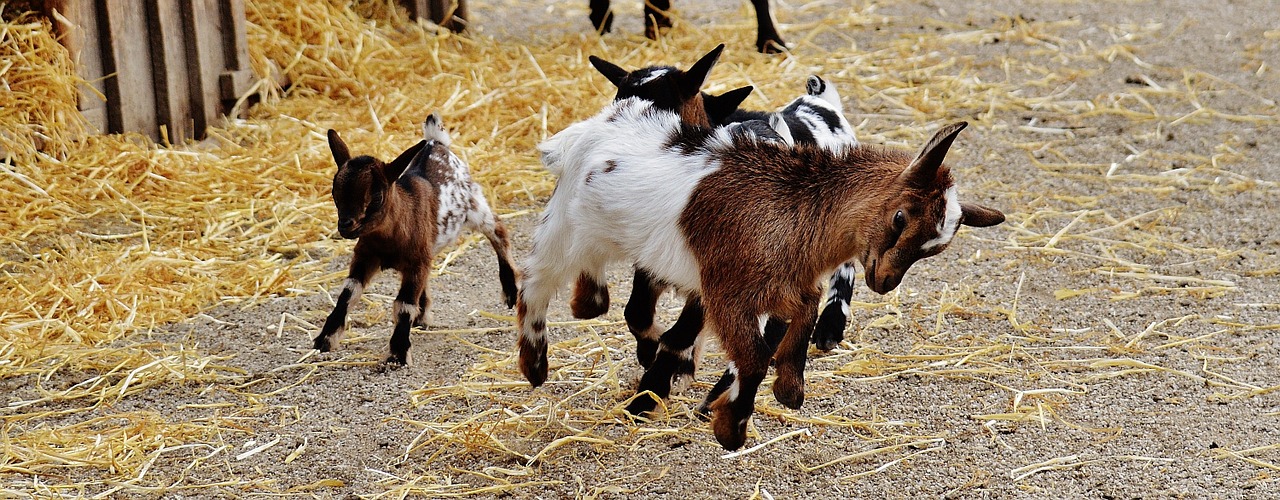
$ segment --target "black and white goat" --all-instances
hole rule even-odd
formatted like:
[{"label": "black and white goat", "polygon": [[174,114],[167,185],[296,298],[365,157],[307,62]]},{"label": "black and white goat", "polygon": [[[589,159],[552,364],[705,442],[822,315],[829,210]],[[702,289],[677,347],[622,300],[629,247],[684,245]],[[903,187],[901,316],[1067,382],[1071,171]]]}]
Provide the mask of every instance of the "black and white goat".
[{"label": "black and white goat", "polygon": [[464,228],[480,231],[487,237],[498,257],[499,276],[504,301],[510,307],[515,303],[517,288],[506,229],[496,218],[477,184],[472,181],[467,165],[449,150],[451,139],[435,113],[423,122],[424,139],[387,164],[370,156],[352,157],[336,130],[328,130],[329,145],[338,169],[333,181],[333,195],[339,218],[338,231],[345,238],[357,240],[348,276],[336,304],[314,342],[314,349],[327,352],[337,347],[345,331],[345,322],[349,305],[359,297],[372,278],[382,269],[395,269],[402,275],[402,283],[394,304],[395,323],[387,364],[403,366],[409,363],[410,326],[428,327],[431,320],[431,300],[427,284],[434,255],[445,247],[456,242]]},{"label": "black and white goat", "polygon": [[[757,38],[755,44],[758,51],[762,53],[777,53],[785,49],[785,45],[778,32],[769,10],[769,0],[750,0],[757,17]],[[671,27],[671,20],[668,12],[670,8],[670,0],[647,0],[644,2],[645,30],[646,36],[651,39],[656,39],[660,29]],[[613,13],[610,7],[611,0],[590,0],[590,12],[589,17],[598,32],[607,33],[612,30]]]},{"label": "black and white goat", "polygon": [[[713,431],[726,449],[741,448],[757,390],[773,357],[778,375],[772,390],[780,403],[795,409],[803,403],[805,356],[821,296],[819,281],[841,264],[856,258],[866,270],[866,283],[879,294],[893,290],[913,262],[942,252],[961,224],[990,227],[1004,218],[997,210],[960,202],[948,167],[941,161],[964,123],[943,127],[916,156],[901,151],[862,145],[837,152],[804,145],[791,146],[683,123],[679,114],[656,108],[646,100],[630,98],[609,104],[598,115],[568,127],[539,146],[544,164],[560,177],[536,233],[517,304],[520,370],[535,387],[544,382],[547,376],[546,306],[559,288],[582,271],[598,276],[609,262],[632,262],[656,279],[700,299],[727,355],[735,381],[713,404]],[[761,334],[769,316],[790,320],[775,356]]]}]

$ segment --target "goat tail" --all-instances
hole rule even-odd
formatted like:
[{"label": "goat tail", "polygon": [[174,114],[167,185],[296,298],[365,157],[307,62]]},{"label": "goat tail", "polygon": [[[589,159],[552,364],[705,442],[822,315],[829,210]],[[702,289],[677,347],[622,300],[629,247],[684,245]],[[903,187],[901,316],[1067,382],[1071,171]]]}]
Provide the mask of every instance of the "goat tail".
[{"label": "goat tail", "polygon": [[423,139],[427,141],[434,141],[447,147],[451,145],[451,137],[444,127],[441,119],[438,113],[431,113],[423,123]]}]

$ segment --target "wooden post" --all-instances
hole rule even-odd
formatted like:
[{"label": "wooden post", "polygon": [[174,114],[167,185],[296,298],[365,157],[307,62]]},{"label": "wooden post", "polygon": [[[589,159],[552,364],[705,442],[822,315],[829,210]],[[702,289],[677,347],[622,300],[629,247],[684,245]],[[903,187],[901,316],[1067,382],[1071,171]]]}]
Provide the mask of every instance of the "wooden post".
[{"label": "wooden post", "polygon": [[143,0],[98,0],[99,29],[103,46],[103,70],[108,75],[115,75],[106,80],[106,93],[108,102],[113,103],[107,110],[109,130],[113,132],[140,131],[155,136],[159,125],[155,112],[157,106],[152,75],[151,47],[146,36],[147,23],[145,18]]},{"label": "wooden post", "polygon": [[163,49],[181,47],[185,39],[183,17],[179,5],[173,0],[148,1],[149,34],[152,46],[162,49],[153,55],[153,73],[155,82],[156,110],[161,126],[168,130],[164,135],[170,141],[175,142],[195,137],[194,123],[191,117],[192,103],[188,90],[190,86],[189,80],[187,54],[184,50]]},{"label": "wooden post", "polygon": [[172,142],[202,138],[207,127],[216,124],[251,87],[254,80],[248,57],[244,0],[44,0],[44,11],[56,21],[60,36],[76,61],[78,74],[89,83],[81,85],[79,108],[88,121],[100,131],[112,133],[131,131],[143,132],[158,140],[165,136]]},{"label": "wooden post", "polygon": [[63,44],[67,48],[77,67],[77,72],[86,82],[79,86],[79,109],[90,125],[100,131],[108,131],[107,107],[104,98],[106,91],[105,82],[100,78],[104,75],[102,56],[99,43],[100,37],[98,32],[97,11],[92,2],[73,0],[49,0],[45,6],[46,12],[54,22]]}]

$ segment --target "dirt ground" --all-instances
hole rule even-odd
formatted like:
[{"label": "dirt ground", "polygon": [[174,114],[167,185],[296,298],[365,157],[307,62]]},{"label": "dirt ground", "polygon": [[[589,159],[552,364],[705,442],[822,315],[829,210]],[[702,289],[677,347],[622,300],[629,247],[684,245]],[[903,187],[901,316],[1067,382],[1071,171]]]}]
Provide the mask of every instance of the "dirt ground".
[{"label": "dirt ground", "polygon": [[[1280,496],[1280,280],[1280,229],[1274,210],[1280,199],[1280,112],[1280,13],[1269,1],[993,1],[958,4],[896,0],[873,2],[773,2],[784,38],[795,46],[794,59],[821,58],[823,46],[870,50],[921,33],[1016,33],[1017,42],[994,35],[955,37],[955,44],[922,47],[958,62],[947,77],[1026,82],[1026,95],[1047,96],[1040,110],[978,106],[950,156],[963,197],[1004,210],[1009,221],[995,228],[963,230],[946,253],[915,265],[899,289],[883,297],[859,287],[845,343],[831,353],[810,352],[807,402],[796,412],[783,407],[762,387],[747,447],[766,446],[730,457],[692,411],[725,364],[712,346],[695,383],[648,421],[632,421],[622,411],[640,374],[620,310],[630,287],[629,269],[617,267],[610,278],[614,307],[600,321],[572,321],[563,300],[552,305],[550,382],[532,391],[516,369],[511,312],[501,304],[494,256],[483,240],[468,239],[432,283],[435,325],[413,333],[412,367],[383,369],[396,277],[384,273],[350,317],[350,335],[339,352],[311,354],[310,340],[333,305],[332,295],[311,291],[245,305],[231,302],[149,334],[145,341],[184,346],[214,356],[224,380],[160,386],[95,411],[157,415],[207,436],[154,458],[140,487],[81,492],[173,497],[346,496],[377,497],[423,496],[673,498],[1260,498]],[[586,15],[583,6],[544,2],[526,11],[511,3],[478,1],[470,4],[479,34],[536,44],[560,17]],[[893,112],[894,94],[855,100],[846,91],[845,112],[864,141],[916,148],[891,131],[912,124],[913,117]],[[675,1],[688,23],[744,22],[746,2]],[[6,493],[40,495],[41,483],[75,482],[106,473],[88,469],[55,478],[5,477]],[[802,27],[847,8],[865,21],[853,29],[807,37]],[[517,256],[526,256],[538,205],[508,217]],[[617,33],[641,33],[640,6],[618,4]],[[831,80],[852,89],[868,72],[850,66]],[[679,313],[679,300],[666,298],[660,309],[666,325]],[[9,382],[10,402],[30,398],[34,388]],[[329,293],[340,285],[345,258],[336,258]],[[1033,61],[1011,74],[1001,60]],[[71,424],[86,417],[67,414],[49,425]],[[45,386],[75,384],[73,373]]]}]

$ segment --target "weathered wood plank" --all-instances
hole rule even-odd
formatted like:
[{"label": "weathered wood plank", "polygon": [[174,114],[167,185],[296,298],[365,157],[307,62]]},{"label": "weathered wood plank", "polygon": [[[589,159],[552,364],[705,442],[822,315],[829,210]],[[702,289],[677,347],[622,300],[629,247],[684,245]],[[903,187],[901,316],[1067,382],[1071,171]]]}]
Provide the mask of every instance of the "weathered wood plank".
[{"label": "weathered wood plank", "polygon": [[79,86],[78,107],[89,123],[99,131],[106,131],[108,127],[105,96],[106,95],[99,30],[99,19],[96,2],[73,0],[49,0],[44,7],[54,22],[60,38],[76,63],[78,75],[87,82]]},{"label": "weathered wood plank", "polygon": [[185,43],[184,24],[179,4],[181,0],[149,0],[147,4],[149,25],[148,32],[153,50],[153,70],[157,108],[160,125],[167,128],[167,137],[172,143],[194,138],[194,123],[191,117],[192,104],[188,90],[190,86],[185,50],[176,50]]},{"label": "weathered wood plank", "polygon": [[104,71],[110,76],[105,81],[108,101],[118,104],[108,106],[109,132],[140,131],[155,136],[159,125],[155,112],[156,102],[152,72],[153,67],[148,37],[142,35],[147,28],[145,9],[142,0],[99,0],[99,16],[106,26],[99,26],[103,35],[100,39],[108,47],[103,52]]}]

